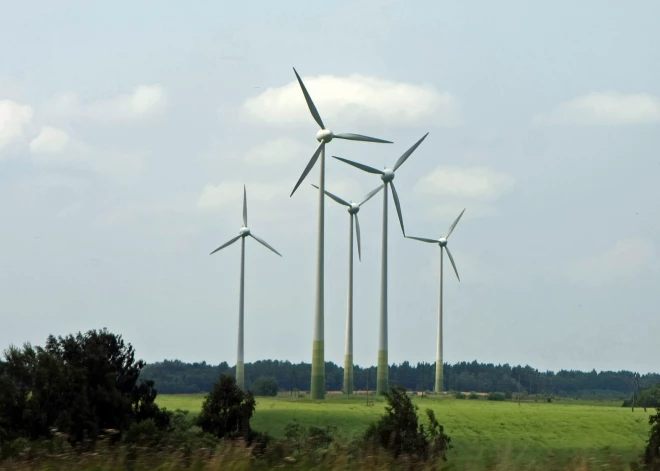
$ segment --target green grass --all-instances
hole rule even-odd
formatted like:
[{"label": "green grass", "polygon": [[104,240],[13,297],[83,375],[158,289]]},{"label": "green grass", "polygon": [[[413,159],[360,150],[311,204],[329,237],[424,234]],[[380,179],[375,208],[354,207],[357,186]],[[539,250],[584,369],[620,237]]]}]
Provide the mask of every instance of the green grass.
[{"label": "green grass", "polygon": [[[455,467],[478,469],[502,459],[528,468],[535,463],[545,468],[550,463],[562,464],[579,457],[592,463],[617,461],[627,463],[636,460],[642,452],[648,433],[648,413],[638,408],[633,414],[629,408],[621,408],[619,402],[562,401],[550,403],[523,402],[520,407],[516,402],[471,401],[448,398],[431,397],[414,399],[422,415],[425,408],[433,409],[440,422],[451,437],[454,448],[450,451],[449,460]],[[375,420],[383,413],[385,402],[379,399],[374,406],[365,406],[365,396],[330,396],[324,401],[314,401],[308,398],[257,398],[257,409],[252,423],[255,430],[267,432],[276,437],[282,437],[285,425],[295,419],[304,425],[336,426],[341,437],[349,438],[357,436],[363,432],[370,422]],[[204,395],[158,395],[157,403],[171,410],[180,409],[197,413],[201,408]]]}]

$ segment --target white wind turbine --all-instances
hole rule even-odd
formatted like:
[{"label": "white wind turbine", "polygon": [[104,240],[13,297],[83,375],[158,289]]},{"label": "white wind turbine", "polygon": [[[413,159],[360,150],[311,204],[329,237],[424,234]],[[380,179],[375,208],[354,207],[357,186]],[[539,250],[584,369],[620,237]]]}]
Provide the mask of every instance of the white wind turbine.
[{"label": "white wind turbine", "polygon": [[434,391],[437,393],[443,390],[443,336],[443,250],[446,251],[459,282],[460,280],[454,260],[448,246],[448,239],[465,211],[464,209],[449,228],[447,235],[438,239],[424,238],[420,237],[406,236],[408,238],[428,243],[438,244],[440,248],[439,283],[439,297],[438,320],[437,344],[436,365],[436,373]]},{"label": "white wind turbine", "polygon": [[245,385],[244,374],[244,276],[245,254],[245,241],[246,237],[250,236],[263,245],[278,255],[282,255],[262,239],[251,233],[248,227],[246,193],[246,189],[244,185],[243,212],[243,225],[239,231],[239,235],[233,238],[213,251],[211,255],[241,239],[241,254],[240,277],[239,314],[238,337],[236,372],[236,379],[237,385],[244,390]]},{"label": "white wind turbine", "polygon": [[405,237],[404,226],[399,198],[393,183],[395,172],[410,156],[423,141],[427,137],[428,132],[398,159],[393,169],[379,170],[375,168],[339,157],[333,157],[369,173],[382,175],[380,179],[384,182],[382,243],[381,299],[379,342],[377,377],[377,394],[383,394],[387,392],[388,384],[388,326],[387,267],[388,215],[387,211],[388,201],[388,184],[391,188],[394,201],[402,231]]},{"label": "white wind turbine", "polygon": [[325,395],[324,354],[324,215],[325,169],[325,145],[331,142],[333,138],[349,140],[382,143],[390,143],[392,142],[357,134],[348,133],[336,134],[326,128],[306,88],[294,67],[294,72],[301,88],[307,104],[312,116],[321,129],[317,133],[316,138],[320,143],[307,165],[291,193],[291,197],[320,157],[319,198],[317,262],[314,332],[310,396],[314,399],[323,399]]},{"label": "white wind turbine", "polygon": [[[361,260],[361,250],[360,229],[358,213],[362,205],[372,198],[376,193],[382,189],[384,185],[381,185],[366,195],[362,202],[358,203],[351,201],[349,202],[327,191],[324,193],[338,203],[348,208],[348,212],[350,216],[349,237],[349,261],[347,315],[346,324],[346,339],[344,369],[344,392],[349,395],[353,393],[354,386],[353,361],[353,243],[354,221],[355,219],[355,229],[359,259]],[[320,188],[315,185],[311,185],[318,189]]]}]

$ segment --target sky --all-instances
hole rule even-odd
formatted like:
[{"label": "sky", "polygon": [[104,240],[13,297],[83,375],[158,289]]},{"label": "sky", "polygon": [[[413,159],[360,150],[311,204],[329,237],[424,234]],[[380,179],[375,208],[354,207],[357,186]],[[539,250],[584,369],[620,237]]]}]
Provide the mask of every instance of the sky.
[{"label": "sky", "polygon": [[[650,0],[624,3],[598,0],[575,2],[388,0],[250,2],[115,1],[110,3],[77,1],[0,2],[0,272],[0,349],[29,342],[41,346],[49,334],[60,335],[106,327],[134,345],[140,359],[236,362],[240,247],[237,243],[211,256],[210,252],[239,233],[242,223],[242,187],[247,186],[249,228],[284,255],[280,258],[250,238],[246,245],[245,358],[311,362],[316,268],[317,167],[293,196],[288,196],[315,149],[317,130],[291,68],[297,68],[328,129],[385,138],[393,145],[334,140],[328,145],[327,190],[358,202],[381,180],[329,157],[333,154],[379,168],[388,166],[428,131],[430,135],[395,174],[407,235],[439,238],[464,207],[466,211],[448,242],[462,280],[445,263],[444,300],[445,360],[525,364],[541,369],[659,371],[660,202],[660,3]],[[439,273],[439,247],[403,238],[391,199],[389,207],[389,362],[435,362]],[[354,360],[359,365],[377,364],[382,204],[379,194],[361,209],[362,260],[355,263]],[[343,207],[328,199],[326,205],[325,359],[343,365],[346,309],[349,217]]]}]

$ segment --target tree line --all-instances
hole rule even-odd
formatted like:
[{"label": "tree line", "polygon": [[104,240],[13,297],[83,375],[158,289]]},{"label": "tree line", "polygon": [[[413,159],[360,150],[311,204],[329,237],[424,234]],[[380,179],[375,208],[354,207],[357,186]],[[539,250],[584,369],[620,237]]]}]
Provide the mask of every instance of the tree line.
[{"label": "tree line", "polygon": [[[512,393],[520,391],[532,395],[552,395],[566,397],[595,398],[620,398],[630,396],[637,382],[632,371],[595,371],[585,372],[572,370],[540,371],[529,366],[512,366],[505,364],[479,363],[475,360],[471,362],[460,362],[453,365],[444,364],[444,390]],[[146,365],[140,374],[142,378],[155,381],[161,394],[210,392],[220,374],[235,375],[235,369],[225,361],[215,366],[207,363],[187,363],[177,360],[167,360]],[[274,360],[264,360],[245,364],[245,379],[247,389],[260,377],[274,377],[280,391],[305,391],[309,388],[311,377],[311,364]],[[422,363],[412,364],[406,361],[400,364],[392,364],[389,369],[390,384],[397,385],[413,391],[428,391],[433,389],[435,373],[435,363]],[[355,365],[354,370],[356,390],[374,390],[376,383],[376,366],[362,367]],[[326,391],[342,391],[343,367],[331,362],[325,362]],[[639,387],[644,389],[660,382],[660,374],[639,375]]]}]

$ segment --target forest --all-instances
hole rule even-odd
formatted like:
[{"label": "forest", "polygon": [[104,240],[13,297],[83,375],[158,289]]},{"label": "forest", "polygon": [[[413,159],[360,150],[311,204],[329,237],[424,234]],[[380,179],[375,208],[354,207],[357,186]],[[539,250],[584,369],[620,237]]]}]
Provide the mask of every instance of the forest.
[{"label": "forest", "polygon": [[[512,393],[519,391],[532,395],[541,395],[583,398],[630,398],[634,391],[649,387],[660,382],[660,374],[655,373],[636,376],[632,371],[594,371],[586,372],[570,370],[550,371],[540,371],[529,366],[512,366],[505,364],[479,363],[475,360],[471,362],[460,362],[453,365],[444,364],[445,389],[455,391],[497,392]],[[234,375],[234,368],[225,361],[215,366],[207,363],[187,363],[177,360],[167,360],[160,362],[147,364],[141,372],[142,378],[154,380],[161,394],[209,392],[221,374]],[[245,364],[246,385],[248,389],[258,377],[274,377],[280,391],[306,391],[310,386],[311,367],[309,363],[294,363],[276,360],[264,360]],[[389,371],[390,383],[415,391],[428,391],[433,389],[435,363],[404,363],[391,365]],[[356,365],[354,369],[356,390],[371,390],[375,388],[376,366],[365,368]],[[327,361],[325,365],[326,391],[342,391],[343,367]]]}]

